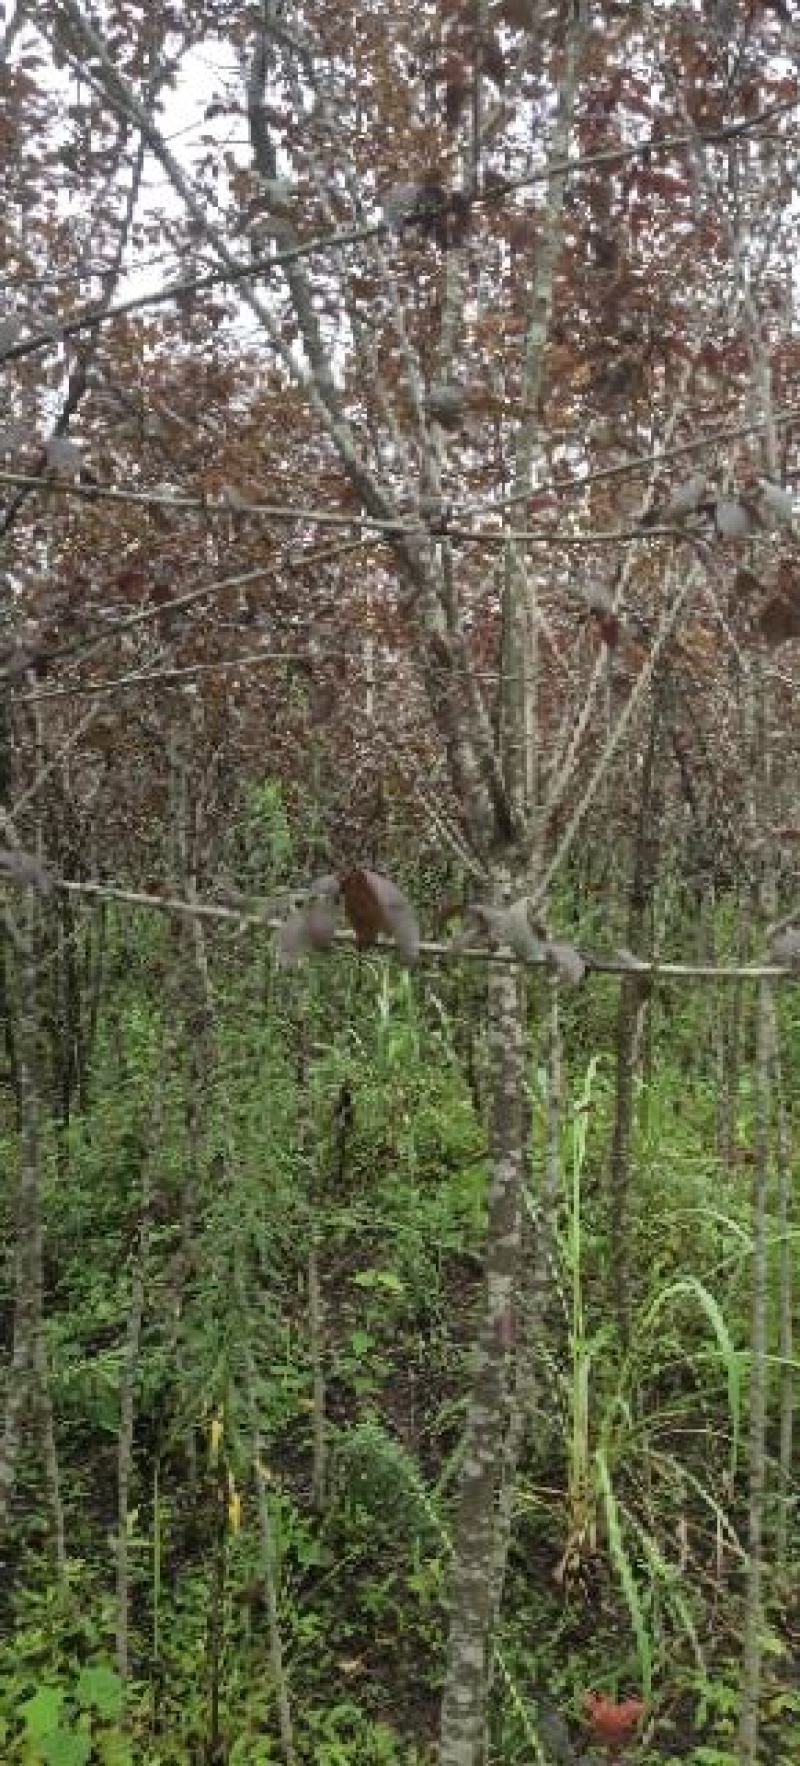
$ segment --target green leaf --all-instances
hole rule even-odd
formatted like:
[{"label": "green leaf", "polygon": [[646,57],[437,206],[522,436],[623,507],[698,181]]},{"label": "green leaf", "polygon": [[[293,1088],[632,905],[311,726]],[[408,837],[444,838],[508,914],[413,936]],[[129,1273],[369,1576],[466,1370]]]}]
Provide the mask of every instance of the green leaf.
[{"label": "green leaf", "polygon": [[51,1732],[57,1730],[65,1695],[63,1689],[52,1687],[41,1687],[32,1697],[21,1706],[20,1713],[29,1737],[37,1740]]},{"label": "green leaf", "polygon": [[352,1277],[354,1284],[366,1289],[374,1289],[379,1288],[399,1295],[405,1293],[405,1285],[398,1275],[391,1270],[377,1269],[370,1269],[357,1272]]},{"label": "green leaf", "polygon": [[104,1766],[133,1766],[133,1758],[130,1739],[117,1728],[97,1734],[94,1738],[94,1747]]},{"label": "green leaf", "polygon": [[229,1757],[230,1766],[267,1766],[278,1758],[269,1740],[246,1735],[235,1742]]},{"label": "green leaf", "polygon": [[650,1641],[641,1602],[623,1537],[618,1507],[607,1460],[603,1451],[598,1448],[595,1458],[604,1504],[610,1551],[623,1592],[637,1643],[643,1698],[649,1698],[652,1686],[652,1655]]},{"label": "green leaf", "polygon": [[48,1766],[84,1766],[89,1761],[92,1749],[91,1739],[79,1732],[62,1729],[56,1729],[42,1739],[41,1746],[42,1755]]},{"label": "green leaf", "polygon": [[731,1475],[736,1471],[740,1428],[741,1396],[738,1359],[731,1335],[720,1307],[714,1296],[697,1277],[689,1275],[670,1282],[657,1296],[649,1308],[644,1320],[645,1328],[654,1321],[660,1311],[672,1300],[681,1296],[694,1297],[703,1311],[716,1339],[720,1357],[726,1373],[729,1411],[732,1434],[731,1457]]},{"label": "green leaf", "polygon": [[122,1682],[117,1672],[108,1665],[99,1664],[83,1668],[77,1683],[75,1696],[82,1707],[94,1709],[103,1718],[110,1721],[116,1720],[122,1712],[124,1698]]}]

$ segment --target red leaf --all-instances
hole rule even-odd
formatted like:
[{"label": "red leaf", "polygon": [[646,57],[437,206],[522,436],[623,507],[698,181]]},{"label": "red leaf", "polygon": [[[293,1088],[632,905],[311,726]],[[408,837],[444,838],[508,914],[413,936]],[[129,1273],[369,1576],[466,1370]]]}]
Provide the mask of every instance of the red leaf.
[{"label": "red leaf", "polygon": [[782,593],[775,593],[769,597],[762,607],[756,619],[756,628],[770,647],[776,647],[783,643],[800,636],[800,606],[797,601],[791,600]]},{"label": "red leaf", "polygon": [[489,33],[484,39],[483,48],[483,62],[484,70],[497,86],[502,89],[505,85],[506,75],[506,68],[505,59],[499,41],[493,34]]},{"label": "red leaf", "polygon": [[419,955],[420,933],[415,911],[405,895],[391,879],[361,867],[346,872],[341,880],[341,888],[348,917],[355,933],[358,945],[363,948],[374,944],[382,933],[392,938],[400,954],[408,964],[414,963]]},{"label": "red leaf", "polygon": [[533,18],[530,0],[500,0],[499,14],[505,24],[512,30],[522,30],[532,28]]},{"label": "red leaf", "polygon": [[614,616],[596,615],[599,631],[604,642],[609,648],[613,648],[619,643],[620,628],[618,619]]},{"label": "red leaf", "polygon": [[645,1711],[644,1701],[637,1698],[630,1698],[619,1703],[608,1699],[606,1695],[589,1692],[584,1697],[584,1708],[594,1737],[606,1746],[617,1747],[629,1740]]}]

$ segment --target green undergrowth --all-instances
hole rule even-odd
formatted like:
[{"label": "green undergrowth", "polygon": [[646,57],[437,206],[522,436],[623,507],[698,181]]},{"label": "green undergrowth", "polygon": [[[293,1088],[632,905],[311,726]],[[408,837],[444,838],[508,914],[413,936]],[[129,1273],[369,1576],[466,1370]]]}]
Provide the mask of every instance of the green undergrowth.
[{"label": "green undergrowth", "polygon": [[[265,949],[216,957],[214,1026],[198,1031],[186,1001],[165,1000],[166,937],[135,919],[110,944],[114,980],[99,1018],[88,1105],[66,1128],[42,1124],[46,1331],[68,1547],[66,1583],[54,1576],[47,1490],[33,1434],[24,1450],[0,1600],[0,1738],[8,1763],[203,1762],[216,1724],[221,1760],[258,1763],[281,1760],[267,1622],[252,1420],[258,1418],[280,1629],[298,1758],[310,1766],[426,1766],[433,1758],[446,1626],[447,1579],[472,1331],[480,1300],[487,1162],[482,989],[474,977],[406,976],[366,957],[313,960],[301,974],[276,975]],[[609,1151],[615,1113],[614,990],[601,981],[563,1001],[564,1081],[555,1230],[492,1691],[493,1761],[522,1766],[536,1757],[537,1688],[546,1686],[578,1742],[587,1687],[622,1695],[644,1687],[652,1716],[638,1759],[729,1766],[735,1759],[744,1525],[752,1074],[745,1061],[736,1109],[737,1163],[723,1170],[716,1148],[716,1075],[708,1001],[657,992],[634,1119],[626,1229],[630,1320],[624,1347],[610,1309]],[[135,1382],[136,1428],[129,1528],[131,1673],[125,1686],[116,1672],[115,1545],[120,1394],[143,1195],[149,1196],[144,1308]],[[768,1579],[764,1736],[775,1766],[800,1758],[800,1717],[791,1564]],[[532,987],[529,1084],[533,1138],[525,1207],[535,1228],[546,1160],[548,984]],[[307,1280],[313,1251],[322,1291],[329,1464],[325,1508],[311,1499],[312,1361]],[[0,1197],[6,1241],[11,1236],[16,1136],[6,1121]],[[787,1051],[800,1050],[800,1023],[791,1002],[782,1003]],[[9,1341],[13,1270],[4,1265],[0,1314]],[[774,1468],[768,1524],[776,1525]]]}]

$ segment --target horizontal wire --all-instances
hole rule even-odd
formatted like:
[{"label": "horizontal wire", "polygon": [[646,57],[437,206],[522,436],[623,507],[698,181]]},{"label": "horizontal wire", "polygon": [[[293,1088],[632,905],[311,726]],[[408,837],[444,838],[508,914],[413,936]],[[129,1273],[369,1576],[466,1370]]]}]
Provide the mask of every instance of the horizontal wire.
[{"label": "horizontal wire", "polygon": [[[230,589],[239,588],[273,575],[275,567],[272,563],[203,585],[165,603],[152,604],[111,624],[88,639],[81,639],[40,654],[35,660],[48,664],[58,661],[79,662],[114,637],[157,619],[164,614],[182,610],[209,596],[216,596]],[[18,662],[0,670],[0,682],[20,674],[20,666]]]},{"label": "horizontal wire", "polygon": [[[63,686],[10,696],[5,702],[10,706],[77,697],[89,697],[137,686],[177,684],[194,676],[215,672],[244,672],[263,663],[298,664],[310,667],[332,661],[359,661],[366,672],[379,660],[386,661],[386,657],[366,657],[362,649],[334,648],[316,645],[305,650],[263,650],[246,653],[239,657],[216,659],[212,661],[148,671],[138,671],[97,682],[72,682]],[[467,662],[461,667],[455,662],[446,669],[448,673],[461,673],[473,680],[498,681],[502,679],[508,682],[527,678],[524,672],[502,673],[497,670],[473,669]],[[388,660],[394,665],[405,653],[390,649]],[[364,635],[372,643],[378,645],[384,642],[377,633],[369,632]]]},{"label": "horizontal wire", "polygon": [[[176,683],[190,677],[214,671],[222,672],[248,668],[263,662],[312,663],[316,660],[313,651],[255,651],[236,658],[224,658],[213,661],[152,671],[139,671],[98,682],[76,683],[29,693],[13,695],[7,702],[12,705],[36,703],[53,699],[99,695],[133,686]],[[356,658],[359,652],[332,651],[325,654],[339,659]]]},{"label": "horizontal wire", "polygon": [[656,451],[613,466],[597,468],[590,473],[561,480],[550,479],[535,488],[512,494],[502,500],[456,503],[453,512],[456,517],[471,515],[489,515],[548,494],[578,493],[598,483],[633,476],[682,457],[690,456],[724,442],[759,433],[768,427],[784,427],[800,421],[800,406],[794,406],[770,415],[769,419],[756,419]]},{"label": "horizontal wire", "polygon": [[44,474],[25,474],[0,470],[0,482],[46,489],[57,494],[86,499],[128,503],[137,506],[159,508],[177,513],[197,513],[207,516],[217,515],[228,517],[257,515],[273,520],[297,521],[346,527],[356,524],[380,532],[417,534],[421,522],[407,523],[400,518],[395,520],[280,503],[248,503],[237,498],[194,496],[178,493],[148,492],[95,483],[73,483]]},{"label": "horizontal wire", "polygon": [[[116,901],[121,904],[184,917],[237,924],[276,933],[284,923],[280,918],[248,908],[192,899],[157,895],[93,881],[80,882],[61,878],[51,878],[52,886],[72,895]],[[739,965],[723,966],[641,959],[627,960],[580,950],[588,970],[631,978],[635,975],[678,980],[688,978],[712,981],[761,980],[800,981],[800,970],[792,970],[782,965]],[[421,940],[420,956],[437,961],[487,962],[526,968],[545,967],[549,961],[546,954],[524,959],[511,952],[470,946],[456,948],[442,941]],[[335,934],[334,945],[350,950],[358,949],[355,931],[341,930]],[[383,938],[370,948],[372,953],[381,957],[397,955],[395,947]]]},{"label": "horizontal wire", "polygon": [[[411,524],[404,518],[381,518],[274,503],[248,502],[245,498],[196,496],[185,493],[146,492],[112,485],[72,483],[47,476],[0,469],[0,483],[31,488],[41,487],[59,494],[93,500],[115,501],[181,513],[200,513],[206,516],[243,516],[344,526],[357,524],[377,533],[387,532],[393,535],[419,532],[419,523]],[[449,507],[450,520],[474,514],[488,516],[547,495],[577,494],[602,482],[631,477],[666,463],[764,430],[767,425],[783,428],[800,421],[800,406],[791,406],[767,419],[755,419],[627,461],[562,480],[548,479],[538,486],[496,501],[457,502]],[[542,530],[489,534],[484,531],[447,527],[447,537],[470,538],[557,538],[577,544],[578,539]]]},{"label": "horizontal wire", "polygon": [[[281,265],[392,233],[391,223],[385,221],[322,235],[291,248],[240,264],[177,280],[164,288],[101,308],[94,306],[71,318],[55,321],[52,326],[6,347],[0,354],[0,365],[18,359],[114,319],[220,285],[232,284],[268,275]],[[621,164],[633,158],[655,154],[663,155],[675,148],[720,144],[742,136],[798,107],[800,96],[770,107],[755,116],[706,133],[690,132],[599,151],[591,155],[573,157],[506,181],[505,192],[475,193],[470,201],[492,205],[514,191],[548,183],[553,177],[566,176],[597,167]]]},{"label": "horizontal wire", "polygon": [[505,545],[510,542],[571,548],[634,542],[641,543],[677,532],[672,526],[653,525],[643,528],[596,530],[586,534],[572,534],[553,528],[519,529],[500,528],[494,529],[461,527],[451,524],[446,513],[432,521],[368,517],[357,512],[349,514],[284,504],[246,504],[231,500],[137,492],[95,484],[89,485],[55,480],[47,476],[15,474],[0,470],[0,482],[43,488],[49,492],[91,500],[102,499],[199,515],[232,517],[254,515],[275,520],[341,527],[362,526],[379,539],[426,536],[476,544]]}]

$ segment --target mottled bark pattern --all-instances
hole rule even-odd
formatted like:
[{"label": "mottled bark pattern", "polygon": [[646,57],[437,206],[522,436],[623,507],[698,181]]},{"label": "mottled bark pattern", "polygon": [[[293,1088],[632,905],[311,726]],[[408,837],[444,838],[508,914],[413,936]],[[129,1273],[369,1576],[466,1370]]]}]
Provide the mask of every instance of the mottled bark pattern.
[{"label": "mottled bark pattern", "polygon": [[492,1645],[492,1577],[499,1512],[499,1484],[510,1414],[521,1239],[521,1192],[525,1166],[524,1099],[525,1057],[523,978],[516,971],[503,969],[489,976],[489,1051],[492,1095],[491,1148],[492,1159],[483,1314],[475,1352],[473,1386],[466,1427],[457,1519],[452,1583],[449,1656],[441,1719],[441,1766],[478,1766],[483,1754],[486,1688]]}]

